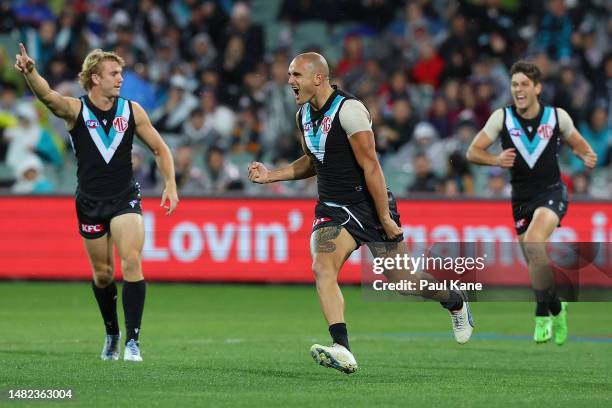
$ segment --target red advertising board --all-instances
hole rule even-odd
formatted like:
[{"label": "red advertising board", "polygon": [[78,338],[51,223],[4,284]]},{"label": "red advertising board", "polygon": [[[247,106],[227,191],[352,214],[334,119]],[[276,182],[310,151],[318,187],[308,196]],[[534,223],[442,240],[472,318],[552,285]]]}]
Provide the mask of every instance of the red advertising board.
[{"label": "red advertising board", "polygon": [[[143,204],[146,236],[143,254],[143,267],[146,278],[150,280],[177,281],[290,282],[312,282],[308,244],[313,217],[314,200],[298,199],[221,199],[183,198],[175,214],[165,217],[157,199],[144,199]],[[0,279],[89,279],[91,274],[77,226],[73,199],[68,197],[2,197],[0,201]],[[515,240],[510,204],[505,201],[415,201],[399,200],[399,208],[407,241],[474,241],[497,242]],[[573,202],[561,227],[556,230],[554,238],[560,241],[612,241],[612,203]],[[517,269],[525,268],[519,252],[499,269],[491,282],[501,284],[526,284],[526,274],[516,274]],[[341,282],[357,284],[360,280],[360,253],[356,251],[341,272]],[[595,276],[592,283],[608,285]],[[612,260],[605,258],[608,266]]]}]

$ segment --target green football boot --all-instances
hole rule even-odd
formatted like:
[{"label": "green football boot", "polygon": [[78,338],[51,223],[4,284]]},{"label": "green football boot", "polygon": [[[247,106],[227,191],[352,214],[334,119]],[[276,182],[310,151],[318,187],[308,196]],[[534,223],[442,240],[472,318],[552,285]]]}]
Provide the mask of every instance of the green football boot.
[{"label": "green football boot", "polygon": [[568,335],[567,316],[568,302],[561,302],[561,309],[560,313],[556,316],[552,316],[552,328],[554,336],[554,340],[557,345],[562,345],[566,342]]},{"label": "green football boot", "polygon": [[547,316],[535,316],[535,322],[534,341],[537,343],[544,343],[550,341],[552,337],[552,321],[551,317]]}]

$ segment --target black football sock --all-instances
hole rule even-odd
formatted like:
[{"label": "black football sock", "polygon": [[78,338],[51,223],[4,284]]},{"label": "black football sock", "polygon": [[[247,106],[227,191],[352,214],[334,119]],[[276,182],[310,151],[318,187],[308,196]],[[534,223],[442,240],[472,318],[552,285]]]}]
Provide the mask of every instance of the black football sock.
[{"label": "black football sock", "polygon": [[454,291],[449,291],[449,297],[448,301],[444,302],[439,302],[442,306],[450,311],[460,310],[463,306],[463,300],[460,294]]},{"label": "black football sock", "polygon": [[536,306],[535,315],[539,317],[544,316],[549,316],[549,290],[534,290],[535,294],[536,302]]},{"label": "black football sock", "polygon": [[329,326],[329,331],[332,338],[333,342],[342,345],[350,351],[346,323],[336,323]]},{"label": "black football sock", "polygon": [[122,299],[124,311],[126,328],[126,343],[132,339],[138,342],[144,305],[146,290],[146,285],[144,280],[136,282],[124,282],[122,292]]},{"label": "black football sock", "polygon": [[104,323],[107,335],[119,335],[119,329],[116,304],[117,296],[117,288],[114,281],[104,288],[100,288],[95,285],[95,282],[92,282],[92,288],[100,310]]},{"label": "black football sock", "polygon": [[557,316],[561,311],[561,303],[560,299],[555,295],[557,294],[553,294],[549,300],[548,306],[551,314],[555,316]]}]

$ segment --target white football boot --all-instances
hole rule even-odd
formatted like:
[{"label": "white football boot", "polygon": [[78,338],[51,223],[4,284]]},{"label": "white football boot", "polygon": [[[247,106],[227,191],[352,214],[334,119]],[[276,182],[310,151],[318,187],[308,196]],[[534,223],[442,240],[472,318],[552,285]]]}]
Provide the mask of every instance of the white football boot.
[{"label": "white football boot", "polygon": [[134,339],[130,339],[125,345],[124,356],[124,361],[142,362],[143,360],[140,353],[139,345]]},{"label": "white football boot", "polygon": [[358,366],[354,356],[348,349],[341,345],[334,343],[331,347],[315,344],[311,347],[310,352],[315,362],[316,362],[322,366],[336,369],[347,374],[353,373],[357,370]]},{"label": "white football boot", "polygon": [[466,343],[470,338],[473,332],[474,324],[472,315],[467,296],[464,292],[460,291],[459,293],[463,300],[463,305],[461,309],[453,311],[449,311],[451,316],[452,329],[457,343],[462,344]]},{"label": "white football boot", "polygon": [[121,335],[120,333],[117,335],[106,335],[104,344],[103,349],[101,353],[101,359],[106,361],[109,360],[119,360],[120,352],[120,343]]}]

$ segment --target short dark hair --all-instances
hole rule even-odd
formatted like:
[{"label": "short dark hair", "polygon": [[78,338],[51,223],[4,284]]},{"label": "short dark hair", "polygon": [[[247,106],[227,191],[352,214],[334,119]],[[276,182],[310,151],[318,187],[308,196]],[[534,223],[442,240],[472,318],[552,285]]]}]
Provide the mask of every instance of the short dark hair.
[{"label": "short dark hair", "polygon": [[522,73],[527,76],[530,80],[536,84],[540,83],[542,74],[538,66],[533,63],[527,61],[521,60],[513,64],[510,70],[510,77],[517,73]]}]

